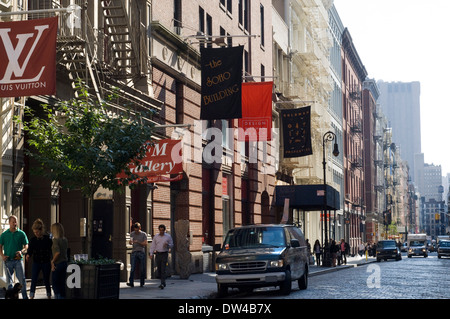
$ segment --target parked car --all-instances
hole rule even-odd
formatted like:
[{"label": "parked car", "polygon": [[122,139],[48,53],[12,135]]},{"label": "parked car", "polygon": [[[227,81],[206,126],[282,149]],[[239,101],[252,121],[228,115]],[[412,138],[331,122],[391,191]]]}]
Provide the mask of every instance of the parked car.
[{"label": "parked car", "polygon": [[227,295],[229,288],[237,288],[244,291],[252,291],[255,287],[279,286],[281,293],[288,295],[291,291],[292,281],[298,280],[299,289],[306,289],[308,282],[308,255],[306,242],[303,233],[299,228],[292,225],[283,225],[251,225],[231,229],[224,240],[223,247],[214,247],[221,250],[216,259],[216,279],[219,296]]},{"label": "parked car", "polygon": [[438,258],[440,258],[443,256],[450,257],[450,240],[441,240],[439,241],[438,252]]},{"label": "parked car", "polygon": [[376,259],[378,263],[382,258],[386,261],[388,259],[402,260],[401,252],[400,248],[396,244],[395,240],[382,240],[378,242],[376,252]]}]

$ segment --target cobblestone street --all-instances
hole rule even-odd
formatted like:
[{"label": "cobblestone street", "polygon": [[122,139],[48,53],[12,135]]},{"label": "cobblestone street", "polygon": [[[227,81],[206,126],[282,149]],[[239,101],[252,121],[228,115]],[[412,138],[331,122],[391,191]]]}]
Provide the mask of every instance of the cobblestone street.
[{"label": "cobblestone street", "polygon": [[245,298],[316,299],[434,299],[450,299],[450,278],[448,271],[450,264],[450,259],[438,259],[436,253],[431,253],[428,258],[419,257],[407,258],[404,253],[401,261],[389,260],[346,269],[340,271],[309,277],[308,290],[298,290],[297,284],[293,284],[293,292],[288,296],[282,296],[276,291],[256,291]]}]

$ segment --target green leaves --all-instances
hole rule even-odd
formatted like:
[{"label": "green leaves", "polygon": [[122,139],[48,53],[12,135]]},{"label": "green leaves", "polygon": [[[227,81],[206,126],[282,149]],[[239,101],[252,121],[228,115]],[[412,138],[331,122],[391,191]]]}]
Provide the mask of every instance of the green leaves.
[{"label": "green leaves", "polygon": [[[120,185],[115,176],[123,171],[132,160],[142,158],[145,153],[145,143],[151,139],[152,131],[152,125],[144,120],[142,114],[134,114],[130,112],[112,113],[108,101],[98,103],[90,99],[86,88],[80,85],[79,92],[79,97],[66,101],[62,101],[53,106],[43,104],[40,116],[28,107],[25,111],[27,120],[23,124],[27,134],[28,148],[25,153],[40,162],[39,173],[47,176],[51,179],[60,181],[65,188],[74,189],[80,189],[86,197],[92,196],[100,186],[110,189],[119,189]],[[111,94],[107,99],[113,99],[118,96]],[[127,184],[126,180],[121,184]]]}]

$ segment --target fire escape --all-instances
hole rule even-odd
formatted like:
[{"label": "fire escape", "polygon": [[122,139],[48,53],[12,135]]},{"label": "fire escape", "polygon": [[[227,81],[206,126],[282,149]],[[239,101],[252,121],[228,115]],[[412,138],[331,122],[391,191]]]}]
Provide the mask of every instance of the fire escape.
[{"label": "fire escape", "polygon": [[141,67],[139,59],[138,44],[138,39],[135,34],[131,33],[132,29],[122,0],[105,0],[101,2],[105,24],[105,32],[109,39],[109,43],[111,44],[110,59],[112,69],[111,71],[114,76],[118,78],[127,78],[141,75]]},{"label": "fire escape", "polygon": [[[362,93],[359,87],[355,85],[350,88],[349,96],[351,105],[352,105],[351,110],[352,116],[351,114],[350,129],[351,137],[353,141],[353,145],[352,153],[349,157],[352,171],[359,170],[361,175],[363,168],[363,158],[362,154],[363,136],[363,129],[362,102]],[[357,208],[363,209],[364,205],[364,200],[363,196],[356,196],[356,198],[354,197],[352,201],[352,207]],[[363,181],[360,181],[361,185],[356,186],[362,190],[363,190]],[[361,190],[361,195],[363,192]]]},{"label": "fire escape", "polygon": [[361,98],[361,92],[358,87],[353,87],[349,95],[352,107],[351,109],[352,115],[350,125],[350,129],[352,136],[352,138],[357,147],[354,152],[350,157],[351,161],[351,169],[362,169],[363,165],[363,161],[361,152],[362,150],[361,146],[363,139],[362,113]]},{"label": "fire escape", "polygon": [[99,23],[100,27],[96,31],[90,21],[88,11],[84,6],[85,1],[76,0],[77,4],[83,9],[79,11],[81,24],[76,27],[67,26],[66,20],[60,19],[58,42],[58,70],[67,76],[77,97],[76,85],[81,81],[87,85],[90,94],[100,101],[104,101],[105,97],[112,93],[113,87],[120,91],[118,97],[113,103],[109,103],[115,113],[126,109],[138,112],[143,112],[160,109],[161,103],[144,92],[136,89],[130,84],[139,81],[143,81],[147,84],[146,76],[149,72],[149,58],[147,52],[147,47],[143,38],[145,31],[141,25],[139,20],[131,22],[131,11],[135,20],[134,12],[139,12],[137,1],[132,1],[127,11],[124,0],[103,0],[98,3],[103,14],[103,26]]}]

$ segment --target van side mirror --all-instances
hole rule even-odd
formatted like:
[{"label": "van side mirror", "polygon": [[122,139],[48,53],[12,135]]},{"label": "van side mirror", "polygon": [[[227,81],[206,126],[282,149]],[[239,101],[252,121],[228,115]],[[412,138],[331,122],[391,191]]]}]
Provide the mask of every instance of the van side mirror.
[{"label": "van side mirror", "polygon": [[216,244],[213,246],[213,250],[216,251],[220,251],[221,249],[221,244]]},{"label": "van side mirror", "polygon": [[298,239],[291,239],[290,243],[291,247],[295,248],[300,247],[300,243]]}]

